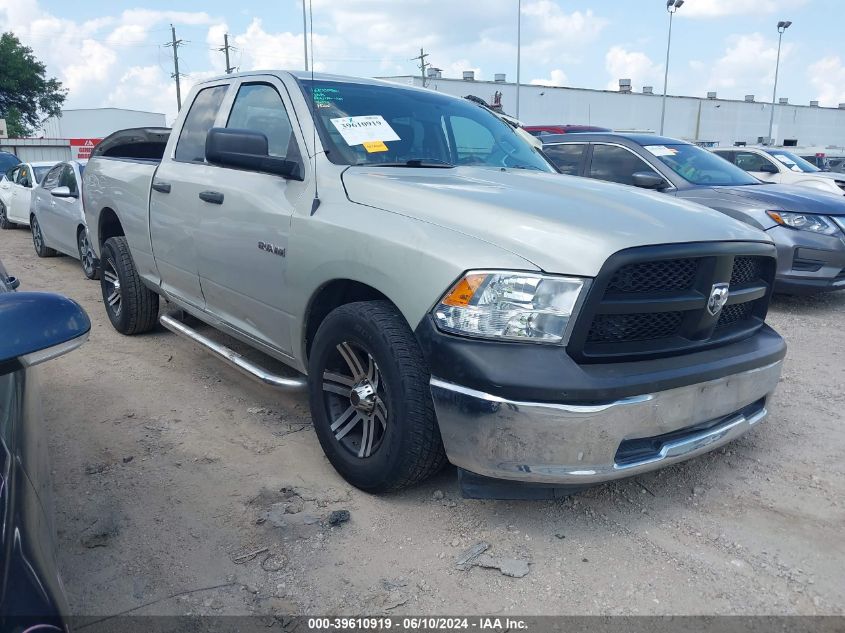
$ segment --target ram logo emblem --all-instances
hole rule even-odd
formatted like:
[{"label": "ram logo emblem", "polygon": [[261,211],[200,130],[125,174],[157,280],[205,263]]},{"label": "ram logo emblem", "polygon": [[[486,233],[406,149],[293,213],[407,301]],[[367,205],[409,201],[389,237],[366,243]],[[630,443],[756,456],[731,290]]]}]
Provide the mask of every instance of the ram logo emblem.
[{"label": "ram logo emblem", "polygon": [[273,244],[262,241],[258,241],[258,248],[262,250],[273,254],[282,257],[286,257],[286,249],[277,246]]},{"label": "ram logo emblem", "polygon": [[707,306],[708,311],[713,317],[717,316],[728,301],[729,293],[729,283],[715,283],[712,287]]}]

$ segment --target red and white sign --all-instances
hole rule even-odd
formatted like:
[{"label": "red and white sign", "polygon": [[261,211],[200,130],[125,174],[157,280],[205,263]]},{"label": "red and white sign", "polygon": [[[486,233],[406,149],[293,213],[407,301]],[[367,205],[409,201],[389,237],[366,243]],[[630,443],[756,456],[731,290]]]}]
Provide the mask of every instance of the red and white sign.
[{"label": "red and white sign", "polygon": [[89,159],[94,148],[102,139],[100,138],[87,138],[83,139],[69,139],[71,150],[73,160],[85,160]]}]

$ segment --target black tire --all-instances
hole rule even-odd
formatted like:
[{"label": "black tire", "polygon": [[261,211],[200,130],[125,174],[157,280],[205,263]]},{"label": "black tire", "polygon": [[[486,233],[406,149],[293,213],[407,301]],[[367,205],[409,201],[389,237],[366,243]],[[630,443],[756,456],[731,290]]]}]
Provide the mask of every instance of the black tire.
[{"label": "black tire", "polygon": [[89,279],[94,280],[99,279],[99,269],[96,264],[96,259],[88,239],[87,230],[83,227],[79,227],[77,231],[77,244],[80,263],[84,274]]},{"label": "black tire", "polygon": [[[331,464],[349,483],[363,490],[374,493],[398,490],[419,483],[441,469],[446,460],[430,392],[430,374],[416,340],[406,321],[396,307],[386,301],[349,303],[332,311],[321,324],[315,336],[309,359],[309,389],[312,418],[319,441]],[[369,415],[356,408],[364,400],[352,395],[354,385],[362,385],[355,379],[354,362],[346,361],[342,347],[348,353],[351,349],[358,360],[359,376],[373,376],[375,412]],[[360,418],[351,431],[347,429],[360,413]],[[337,376],[346,382],[336,382],[325,376]],[[362,457],[364,447],[372,448],[372,453]],[[354,410],[351,416],[344,419],[343,412]],[[369,434],[364,430],[369,419]],[[346,432],[342,440],[335,437]],[[334,423],[339,431],[331,430]],[[349,385],[349,395],[344,395]],[[360,426],[361,436],[356,435]]]},{"label": "black tire", "polygon": [[42,258],[50,257],[54,257],[57,253],[55,249],[46,246],[45,240],[36,216],[34,214],[30,216],[30,229],[34,248],[37,255]]},{"label": "black tire", "polygon": [[0,201],[0,229],[5,230],[15,228],[16,224],[10,221],[7,216],[7,211],[5,205]]},{"label": "black tire", "polygon": [[105,308],[113,327],[119,332],[126,335],[140,334],[151,330],[156,326],[159,307],[159,297],[143,284],[133,262],[126,238],[121,236],[108,239],[103,246],[101,261],[101,288]]}]

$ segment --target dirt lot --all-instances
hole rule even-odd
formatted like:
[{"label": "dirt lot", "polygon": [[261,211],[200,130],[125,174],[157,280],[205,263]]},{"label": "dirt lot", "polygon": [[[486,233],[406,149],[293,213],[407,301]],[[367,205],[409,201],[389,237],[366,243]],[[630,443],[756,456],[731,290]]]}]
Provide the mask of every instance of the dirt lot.
[{"label": "dirt lot", "polygon": [[[845,292],[812,298],[775,300],[770,319],[790,345],[784,376],[765,423],[724,450],[657,473],[596,488],[569,499],[553,502],[466,501],[459,497],[454,468],[403,494],[374,497],[349,488],[328,464],[312,431],[306,398],[281,395],[252,382],[164,329],[130,339],[114,332],[101,305],[99,284],[85,280],[76,261],[66,257],[37,260],[27,230],[0,231],[0,256],[25,289],[59,291],[85,306],[94,323],[89,342],[80,350],[47,365],[43,372],[45,421],[52,438],[60,562],[74,614],[110,615],[145,605],[134,614],[360,613],[465,614],[845,614],[845,428],[841,414],[845,406]],[[503,558],[530,563],[525,577],[508,577],[495,568],[455,569],[455,559],[463,550],[484,540],[492,564]],[[327,519],[334,510],[349,510],[350,520],[332,527]]]}]

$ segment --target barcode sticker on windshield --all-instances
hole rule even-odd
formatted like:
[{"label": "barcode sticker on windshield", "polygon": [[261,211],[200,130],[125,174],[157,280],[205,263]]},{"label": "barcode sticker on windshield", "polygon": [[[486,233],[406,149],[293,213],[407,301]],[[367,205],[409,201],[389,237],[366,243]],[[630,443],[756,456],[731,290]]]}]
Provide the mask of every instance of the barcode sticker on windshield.
[{"label": "barcode sticker on windshield", "polygon": [[677,154],[677,150],[661,145],[652,145],[648,146],[645,146],[645,149],[653,155],[658,157],[663,156],[673,156]]},{"label": "barcode sticker on windshield", "polygon": [[377,141],[368,141],[363,143],[363,147],[368,153],[383,152],[388,151],[388,148],[383,141],[379,140]]},{"label": "barcode sticker on windshield", "polygon": [[359,116],[329,119],[348,145],[352,146],[374,141],[396,141],[401,139],[381,115]]}]

